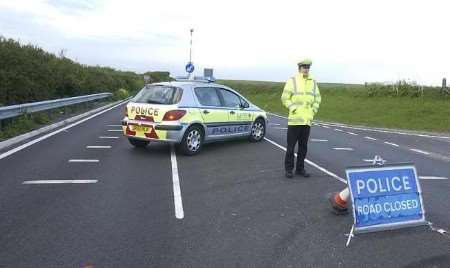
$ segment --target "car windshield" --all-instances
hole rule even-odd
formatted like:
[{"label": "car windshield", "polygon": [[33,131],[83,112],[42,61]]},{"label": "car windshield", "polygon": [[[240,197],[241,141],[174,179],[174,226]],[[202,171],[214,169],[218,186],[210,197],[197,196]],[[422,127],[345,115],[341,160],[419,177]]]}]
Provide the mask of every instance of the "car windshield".
[{"label": "car windshield", "polygon": [[156,86],[148,86],[144,88],[133,98],[133,102],[141,103],[160,104],[174,104],[180,101],[182,93],[182,89],[176,87],[170,86],[154,85]]}]

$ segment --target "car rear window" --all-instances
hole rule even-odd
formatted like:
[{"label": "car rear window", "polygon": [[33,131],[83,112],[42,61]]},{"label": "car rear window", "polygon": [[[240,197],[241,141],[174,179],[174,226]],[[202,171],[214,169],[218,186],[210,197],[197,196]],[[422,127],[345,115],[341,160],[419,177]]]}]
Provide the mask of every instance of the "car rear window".
[{"label": "car rear window", "polygon": [[140,91],[131,101],[139,103],[160,104],[166,104],[168,105],[178,103],[180,100],[183,92],[181,88],[169,86],[153,85],[155,86],[147,86]]}]

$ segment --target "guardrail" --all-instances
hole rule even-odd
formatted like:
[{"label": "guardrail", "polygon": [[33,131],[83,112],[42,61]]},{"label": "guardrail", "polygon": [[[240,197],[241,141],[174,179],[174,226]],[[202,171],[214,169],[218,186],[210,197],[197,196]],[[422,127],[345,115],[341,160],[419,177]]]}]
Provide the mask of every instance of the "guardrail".
[{"label": "guardrail", "polygon": [[87,95],[67,98],[66,98],[37,102],[1,107],[0,108],[0,120],[15,117],[23,114],[27,114],[42,111],[53,109],[70,105],[91,101],[108,97],[112,96],[112,93],[100,93],[98,94]]}]

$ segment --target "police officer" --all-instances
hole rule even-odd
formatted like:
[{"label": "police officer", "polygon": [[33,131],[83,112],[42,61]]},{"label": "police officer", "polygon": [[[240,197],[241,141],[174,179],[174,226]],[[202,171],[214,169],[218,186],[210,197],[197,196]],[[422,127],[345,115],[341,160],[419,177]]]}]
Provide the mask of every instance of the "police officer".
[{"label": "police officer", "polygon": [[298,62],[298,73],[292,77],[286,83],[281,98],[282,103],[289,111],[287,137],[287,148],[285,158],[285,174],[287,178],[293,178],[294,160],[294,148],[298,142],[298,152],[297,156],[296,169],[295,173],[303,177],[311,176],[306,171],[304,167],[304,161],[307,151],[307,145],[309,137],[311,124],[314,116],[318,111],[321,100],[319,89],[317,84],[313,77],[308,73],[313,62],[309,59],[303,59]]}]

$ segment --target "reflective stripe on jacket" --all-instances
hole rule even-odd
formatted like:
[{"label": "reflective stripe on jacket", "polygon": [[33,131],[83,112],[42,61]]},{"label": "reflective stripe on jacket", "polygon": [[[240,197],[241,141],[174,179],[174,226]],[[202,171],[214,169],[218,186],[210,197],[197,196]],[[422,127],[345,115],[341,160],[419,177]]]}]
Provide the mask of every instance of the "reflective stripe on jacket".
[{"label": "reflective stripe on jacket", "polygon": [[288,80],[285,85],[281,98],[282,103],[289,110],[288,125],[311,125],[314,116],[317,112],[320,106],[321,98],[319,88],[315,80],[309,75],[309,78],[304,78],[302,74],[299,73]]}]

